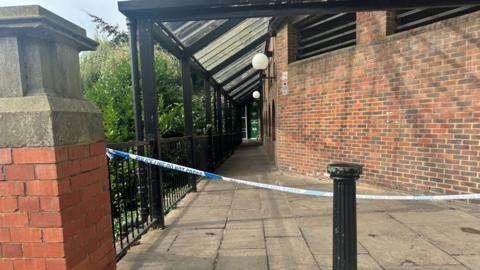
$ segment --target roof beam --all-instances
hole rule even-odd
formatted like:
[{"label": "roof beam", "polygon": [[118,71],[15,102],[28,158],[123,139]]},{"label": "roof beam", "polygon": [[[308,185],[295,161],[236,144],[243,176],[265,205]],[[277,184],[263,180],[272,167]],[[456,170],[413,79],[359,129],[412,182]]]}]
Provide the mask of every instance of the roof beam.
[{"label": "roof beam", "polygon": [[215,74],[219,72],[240,58],[254,49],[262,43],[267,41],[270,37],[270,33],[265,33],[265,34],[261,36],[231,56],[221,63],[216,66],[212,69],[210,71],[211,74]]},{"label": "roof beam", "polygon": [[241,106],[245,104],[252,99],[253,99],[253,97],[248,95],[249,96],[245,96],[242,100],[238,101],[237,100],[237,104],[239,104]]},{"label": "roof beam", "polygon": [[258,72],[255,72],[253,73],[244,79],[243,80],[232,87],[230,89],[228,92],[231,93],[239,87],[243,85],[245,83],[249,81],[256,76],[258,76]]},{"label": "roof beam", "polygon": [[195,70],[198,73],[205,79],[211,81],[213,85],[220,85],[202,65],[193,57],[189,54],[181,44],[179,40],[174,37],[162,24],[154,24],[154,28],[152,26],[154,37],[158,43],[159,42],[162,47],[171,53],[176,57],[181,60],[186,58],[189,63]]},{"label": "roof beam", "polygon": [[237,95],[236,98],[234,97],[235,100],[239,100],[240,99],[244,96],[252,93],[257,89],[261,89],[262,88],[262,84],[261,77],[262,79],[262,75],[260,72],[259,77],[260,81],[256,81],[260,83],[256,84],[253,85],[253,86],[246,90],[242,90],[240,95]]},{"label": "roof beam", "polygon": [[192,55],[209,45],[212,42],[233,28],[238,25],[244,20],[242,19],[230,19],[222,24],[194,43],[187,48],[185,49]]},{"label": "roof beam", "polygon": [[239,98],[235,100],[236,102],[241,104],[242,103],[246,100],[250,98],[253,98],[252,95],[253,92],[260,89],[261,87],[262,86],[257,86],[252,88],[247,92]]},{"label": "roof beam", "polygon": [[222,86],[223,87],[227,85],[234,80],[243,74],[248,71],[252,68],[252,64],[250,62],[249,64],[233,74],[222,82],[221,84]]},{"label": "roof beam", "polygon": [[[229,93],[231,96],[235,96],[242,92],[246,89],[247,89],[253,85],[254,85],[261,82],[259,78],[257,79],[251,80],[246,84],[245,84],[240,88],[238,88],[233,91],[229,91]],[[257,75],[258,77],[258,74]]]},{"label": "roof beam", "polygon": [[253,82],[249,84],[240,90],[230,96],[235,99],[239,99],[237,98],[244,95],[243,94],[248,92],[252,90],[251,89],[261,85],[262,84],[258,81],[253,81]]},{"label": "roof beam", "polygon": [[271,22],[269,26],[269,31],[272,36],[275,36],[280,26],[286,21],[287,21],[288,16],[278,16],[280,17],[275,17]]},{"label": "roof beam", "polygon": [[465,6],[478,4],[478,0],[366,0],[362,1],[354,0],[301,1],[295,0],[279,1],[251,0],[247,1],[241,0],[203,0],[189,1],[167,0],[160,1],[144,0],[138,0],[134,1],[125,1],[119,2],[119,10],[128,17],[132,17],[145,16],[158,19],[162,21],[180,21],[203,20],[260,17],[268,17],[302,15],[325,13],[323,14],[334,13],[368,11],[422,8]]},{"label": "roof beam", "polygon": [[185,58],[185,52],[179,48],[177,44],[176,44],[168,37],[165,34],[159,27],[154,25],[154,27],[152,27],[152,30],[154,38],[160,45],[162,47],[179,59],[181,59]]},{"label": "roof beam", "polygon": [[[250,80],[247,84],[245,84],[239,88],[238,88],[233,91],[229,91],[230,96],[237,96],[239,92],[240,93],[242,92],[246,89],[247,89],[253,85],[259,83],[261,83],[260,77],[257,79]],[[258,77],[258,74],[257,75]]]}]

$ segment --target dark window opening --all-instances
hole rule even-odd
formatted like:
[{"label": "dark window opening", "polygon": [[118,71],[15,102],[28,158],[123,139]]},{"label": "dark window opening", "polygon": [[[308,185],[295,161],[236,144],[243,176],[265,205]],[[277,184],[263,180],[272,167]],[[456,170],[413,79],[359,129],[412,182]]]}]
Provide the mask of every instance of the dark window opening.
[{"label": "dark window opening", "polygon": [[294,25],[298,32],[298,46],[297,59],[303,59],[318,55],[350,46],[356,44],[356,13],[339,13],[341,14],[319,15],[306,16],[296,21]]},{"label": "dark window opening", "polygon": [[396,32],[400,32],[423,26],[436,22],[447,19],[463,15],[480,10],[480,5],[478,6],[470,6],[443,8],[412,9],[397,11],[395,17],[396,28]]}]

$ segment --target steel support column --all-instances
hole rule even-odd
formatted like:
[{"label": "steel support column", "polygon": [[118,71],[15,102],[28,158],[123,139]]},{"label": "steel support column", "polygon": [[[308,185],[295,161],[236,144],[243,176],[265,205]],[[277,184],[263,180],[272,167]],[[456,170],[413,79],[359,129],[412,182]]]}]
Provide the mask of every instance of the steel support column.
[{"label": "steel support column", "polygon": [[205,80],[204,82],[205,100],[206,122],[208,139],[207,144],[207,157],[208,169],[212,172],[214,168],[213,153],[213,133],[212,117],[211,96],[211,86],[209,81]]},{"label": "steel support column", "polygon": [[[129,30],[130,52],[131,73],[133,105],[135,132],[137,142],[138,141],[144,141],[144,132],[142,118],[142,105],[140,84],[139,80],[138,57],[137,24],[136,20],[127,19],[127,25]],[[147,222],[150,211],[148,205],[148,187],[145,179],[146,171],[146,167],[144,163],[140,163],[137,178],[138,176],[140,200],[140,207],[141,223]],[[145,150],[143,146],[137,148],[138,155],[145,155]]]},{"label": "steel support column", "polygon": [[223,125],[222,120],[223,122],[222,109],[222,100],[221,89],[217,87],[216,90],[217,116],[217,133],[219,136],[219,141],[218,145],[220,146],[220,151],[218,152],[222,155],[221,156],[218,161],[223,160],[224,156],[223,143]]},{"label": "steel support column", "polygon": [[225,156],[229,156],[230,154],[230,136],[229,117],[229,103],[228,96],[224,91],[223,95],[224,105],[223,109],[224,117],[225,130],[226,138],[225,146],[226,144],[225,152]]},{"label": "steel support column", "polygon": [[[146,137],[150,142],[150,154],[152,158],[160,158],[158,130],[157,93],[156,93],[154,67],[154,46],[152,34],[152,21],[148,19],[142,19],[138,21],[138,29],[140,41],[139,43],[140,51],[140,57],[142,90],[144,99],[144,105],[143,109],[144,115],[144,121]],[[163,228],[164,226],[164,215],[162,183],[162,177],[161,170],[156,166],[150,166],[152,181],[152,193],[154,197],[154,205],[153,214],[159,224]]]},{"label": "steel support column", "polygon": [[213,118],[214,127],[213,132],[215,135],[213,139],[214,141],[213,145],[214,157],[214,167],[216,168],[220,159],[218,154],[219,152],[218,133],[218,111],[217,100],[218,100],[216,92],[217,87],[213,87],[213,114],[214,120]]},{"label": "steel support column", "polygon": [[141,141],[144,139],[144,134],[142,118],[142,104],[139,81],[138,57],[137,34],[137,24],[136,20],[132,20],[127,19],[127,25],[129,29],[130,43],[130,50],[131,70],[132,90],[133,104],[134,120],[135,128],[136,140]]},{"label": "steel support column", "polygon": [[228,97],[229,109],[229,120],[230,138],[230,154],[233,154],[234,150],[234,134],[233,115],[233,103],[231,98],[227,96]]},{"label": "steel support column", "polygon": [[231,117],[230,121],[232,137],[232,154],[234,153],[235,147],[235,113],[234,115],[235,109],[234,104],[231,98],[229,98],[230,102],[230,113]]},{"label": "steel support column", "polygon": [[[183,93],[184,109],[185,135],[187,138],[187,154],[189,162],[192,167],[196,167],[195,154],[195,146],[193,130],[193,123],[192,100],[192,84],[191,69],[190,65],[188,61],[184,59],[181,60],[182,74]],[[197,191],[196,176],[192,175],[189,175],[192,187],[192,191],[195,192]]]}]

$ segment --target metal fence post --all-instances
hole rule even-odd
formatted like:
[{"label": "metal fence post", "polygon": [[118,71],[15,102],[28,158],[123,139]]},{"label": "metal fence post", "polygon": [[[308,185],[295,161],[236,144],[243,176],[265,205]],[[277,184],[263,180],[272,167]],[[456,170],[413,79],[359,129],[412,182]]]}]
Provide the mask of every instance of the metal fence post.
[{"label": "metal fence post", "polygon": [[362,173],[363,166],[357,164],[340,163],[336,164],[330,164],[327,169],[334,182],[333,215],[333,270],[357,270],[357,230],[356,207],[356,182]]}]

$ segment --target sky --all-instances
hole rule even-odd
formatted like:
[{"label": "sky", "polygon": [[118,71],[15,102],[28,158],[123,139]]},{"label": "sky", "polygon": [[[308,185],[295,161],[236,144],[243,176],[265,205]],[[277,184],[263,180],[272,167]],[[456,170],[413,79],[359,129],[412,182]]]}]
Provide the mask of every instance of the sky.
[{"label": "sky", "polygon": [[117,0],[0,0],[0,6],[32,5],[32,4],[39,5],[87,30],[88,36],[92,38],[96,35],[96,31],[95,27],[87,13],[90,13],[103,19],[107,22],[114,25],[118,24],[123,30],[126,30],[126,18],[118,11]]}]

